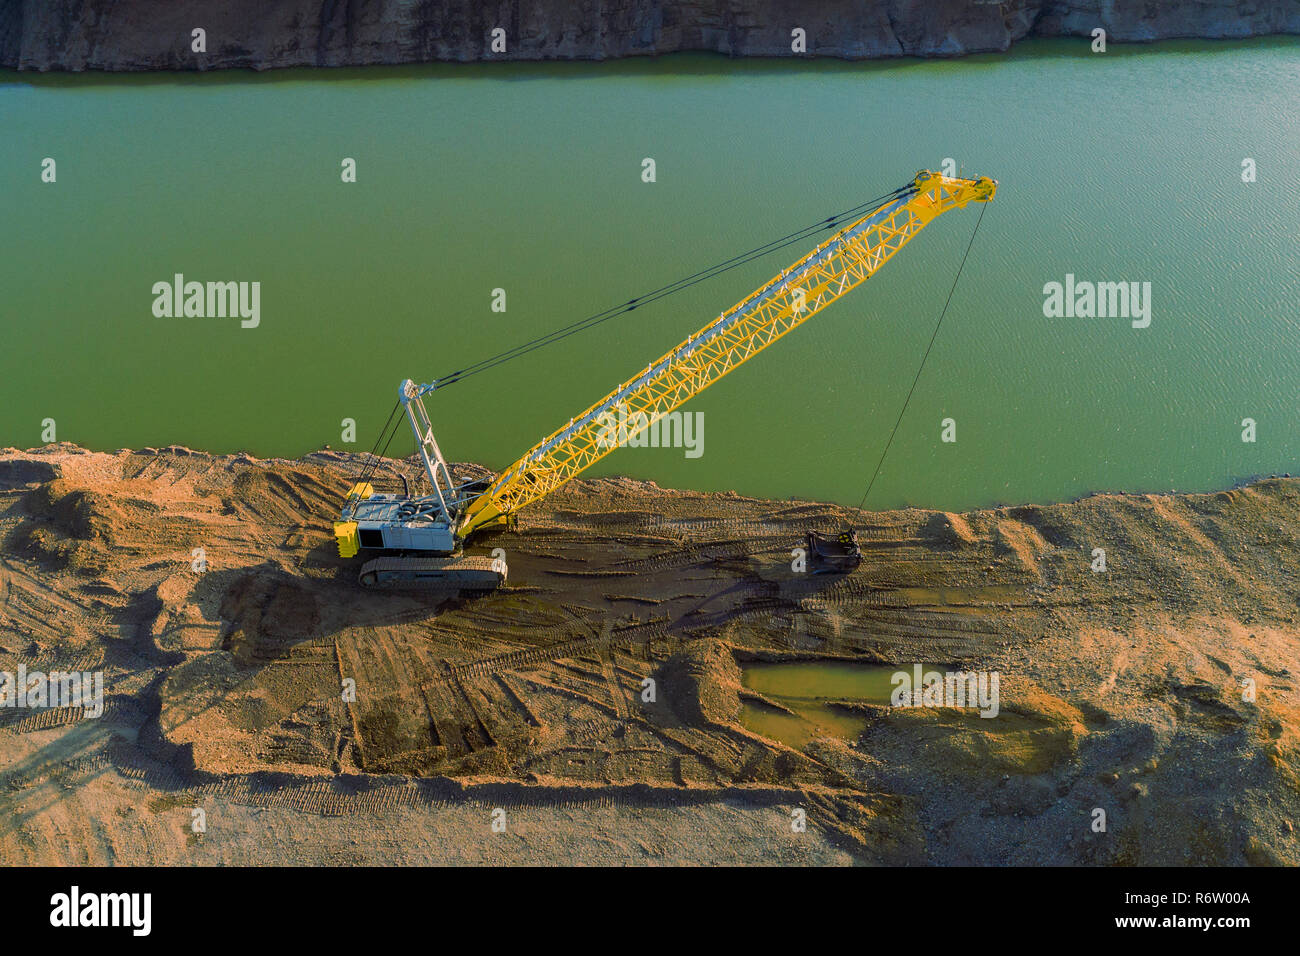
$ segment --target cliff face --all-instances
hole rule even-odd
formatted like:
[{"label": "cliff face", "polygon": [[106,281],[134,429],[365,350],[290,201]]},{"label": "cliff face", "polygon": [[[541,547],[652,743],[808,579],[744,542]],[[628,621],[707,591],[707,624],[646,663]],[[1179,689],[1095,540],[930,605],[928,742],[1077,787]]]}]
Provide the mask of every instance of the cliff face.
[{"label": "cliff face", "polygon": [[[189,70],[359,65],[482,60],[596,59],[686,51],[711,51],[737,56],[792,56],[792,29],[806,31],[806,54],[854,59],[905,56],[949,56],[1003,50],[1025,36],[1088,36],[1102,26],[1111,41],[1146,41],[1177,37],[1238,38],[1300,31],[1300,0],[801,0],[379,0],[229,0],[220,4],[195,0],[0,0],[0,67],[27,70]],[[193,29],[206,30],[206,52],[191,51]],[[493,29],[505,29],[506,52],[490,49]]]}]

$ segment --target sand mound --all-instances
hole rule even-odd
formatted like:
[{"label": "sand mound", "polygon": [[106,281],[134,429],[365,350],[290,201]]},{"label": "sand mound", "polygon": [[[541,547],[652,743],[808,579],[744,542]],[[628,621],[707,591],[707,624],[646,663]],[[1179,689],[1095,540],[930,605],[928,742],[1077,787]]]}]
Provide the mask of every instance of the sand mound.
[{"label": "sand mound", "polygon": [[[842,507],[667,490],[627,479],[572,483],[475,547],[506,549],[511,586],[473,599],[360,589],[354,563],[339,559],[328,525],[358,461],[338,452],[289,463],[175,450],[100,454],[64,446],[0,456],[0,664],[102,668],[111,706],[97,725],[60,713],[0,717],[0,847],[29,862],[67,860],[68,847],[41,839],[68,812],[93,821],[77,830],[136,860],[155,852],[97,795],[137,786],[131,806],[178,800],[292,800],[301,814],[337,814],[379,854],[388,788],[347,782],[396,780],[395,787],[490,785],[562,815],[579,790],[634,828],[641,818],[615,801],[637,792],[660,801],[695,799],[753,834],[769,833],[771,806],[807,808],[812,831],[862,862],[1075,863],[1300,862],[1291,824],[1300,812],[1297,602],[1300,480],[1270,480],[1218,495],[1100,496],[1073,503],[953,514],[914,510],[869,515]],[[740,659],[949,663],[1001,675],[1004,698],[995,720],[951,708],[868,712],[861,737],[783,746],[740,725]],[[856,526],[865,558],[852,574],[798,574],[789,557],[810,530]],[[300,827],[291,852],[306,860],[328,853],[320,825]],[[771,801],[742,819],[730,809],[756,787]],[[423,824],[449,806],[424,797],[407,808]],[[1087,824],[1095,807],[1107,811],[1109,835],[1094,835]],[[1094,547],[1107,550],[1107,571],[1092,569]]]}]

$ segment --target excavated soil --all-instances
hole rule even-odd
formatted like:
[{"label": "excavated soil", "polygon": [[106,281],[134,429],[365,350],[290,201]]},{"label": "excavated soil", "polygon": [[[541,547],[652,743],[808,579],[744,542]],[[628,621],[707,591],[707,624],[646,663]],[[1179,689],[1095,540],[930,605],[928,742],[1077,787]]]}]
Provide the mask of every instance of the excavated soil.
[{"label": "excavated soil", "polygon": [[[1297,815],[1300,479],[1276,478],[1209,495],[1100,495],[1071,503],[948,514],[917,509],[874,514],[826,504],[675,491],[628,479],[579,480],[521,515],[517,528],[476,539],[473,553],[505,549],[510,585],[483,597],[361,589],[356,562],[338,558],[329,528],[358,459],[328,450],[294,461],[212,456],[179,448],[103,454],[62,445],[0,453],[0,671],[102,670],[107,708],[97,720],[76,709],[0,708],[0,861],[8,863],[801,863],[1300,864],[1293,822]],[[993,719],[955,708],[892,708],[842,701],[866,722],[857,739],[817,738],[799,750],[745,729],[740,704],[766,700],[743,685],[742,666],[754,661],[945,662],[949,666],[1000,674],[1001,712]],[[790,564],[807,531],[857,527],[866,560],[850,574],[796,574]],[[1106,549],[1106,572],[1093,571],[1095,548]]]}]

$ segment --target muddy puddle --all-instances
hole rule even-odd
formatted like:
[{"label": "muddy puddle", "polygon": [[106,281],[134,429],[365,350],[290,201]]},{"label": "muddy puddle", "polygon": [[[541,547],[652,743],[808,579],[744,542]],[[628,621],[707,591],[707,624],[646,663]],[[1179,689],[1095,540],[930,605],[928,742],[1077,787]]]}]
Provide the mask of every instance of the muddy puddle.
[{"label": "muddy puddle", "polygon": [[[819,737],[830,736],[853,741],[866,729],[868,718],[852,708],[857,703],[888,706],[894,686],[891,677],[900,670],[911,672],[912,665],[881,665],[831,661],[810,661],[790,663],[757,662],[742,664],[742,684],[779,706],[774,707],[757,700],[742,700],[741,724],[751,731],[800,749]],[[925,670],[944,668],[925,663]]]}]

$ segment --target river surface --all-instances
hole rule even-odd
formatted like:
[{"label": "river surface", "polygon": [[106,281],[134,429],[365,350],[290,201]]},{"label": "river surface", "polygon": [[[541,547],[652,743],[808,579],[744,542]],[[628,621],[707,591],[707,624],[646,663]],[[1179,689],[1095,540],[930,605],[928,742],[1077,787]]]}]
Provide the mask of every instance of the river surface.
[{"label": "river surface", "polygon": [[[1084,41],[1035,42],[1008,56],[886,63],[738,61],[700,55],[598,64],[514,64],[175,76],[0,76],[0,198],[6,237],[0,268],[1,445],[38,446],[48,418],[58,438],[100,449],[168,445],[289,457],[322,447],[369,449],[406,376],[423,382],[720,261],[895,187],[947,159],[999,181],[940,332],[868,505],[952,508],[1065,499],[1097,490],[1209,490],[1264,473],[1296,471],[1300,445],[1300,239],[1300,41],[1120,46],[1095,56]],[[979,215],[973,208],[940,217],[869,282],[688,404],[704,416],[702,455],[679,448],[624,448],[592,472],[653,478],[664,485],[858,503],[911,384]],[[501,467],[803,253],[790,248],[431,395],[428,406],[446,455]],[[1076,280],[1151,283],[1151,325],[1134,329],[1129,318],[1045,318],[1044,285]],[[260,282],[260,319],[155,317],[153,285],[179,273],[191,280]],[[341,182],[342,159],[356,160],[357,182]],[[41,182],[43,158],[56,159],[56,183]],[[342,420],[357,421],[356,444],[343,441]],[[655,159],[656,182],[641,181],[644,158]],[[1244,159],[1255,161],[1257,182],[1242,182]],[[940,441],[945,418],[954,420],[956,442]],[[505,312],[492,311],[493,289],[505,289]],[[1243,419],[1254,420],[1256,442],[1242,442]],[[407,434],[389,452],[411,452]]]}]

